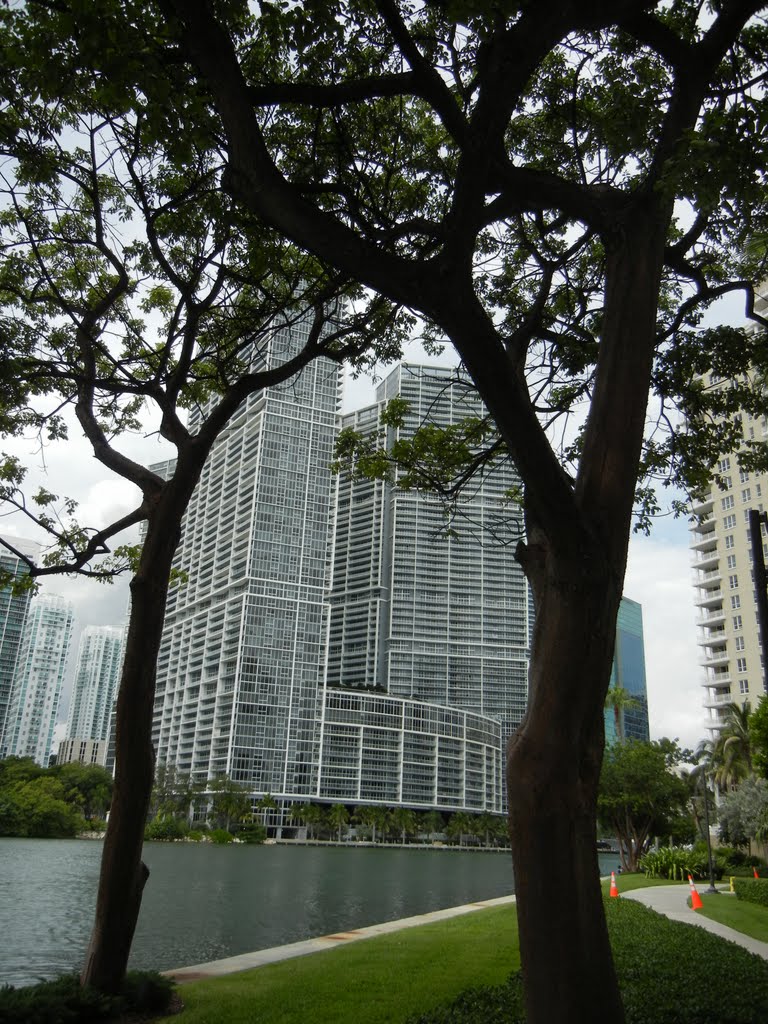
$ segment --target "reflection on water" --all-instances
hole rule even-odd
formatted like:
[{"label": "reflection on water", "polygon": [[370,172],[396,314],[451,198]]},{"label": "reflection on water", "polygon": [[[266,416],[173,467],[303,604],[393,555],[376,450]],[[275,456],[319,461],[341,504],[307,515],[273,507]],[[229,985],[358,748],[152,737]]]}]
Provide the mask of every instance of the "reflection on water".
[{"label": "reflection on water", "polygon": [[[146,843],[143,857],[151,870],[133,947],[131,967],[162,969],[183,966],[507,894],[513,891],[510,855],[446,851],[324,847],[240,846]],[[80,967],[90,932],[102,844],[96,841],[0,839],[0,976],[0,983],[26,984]],[[616,866],[615,854],[600,860],[607,871]]]}]

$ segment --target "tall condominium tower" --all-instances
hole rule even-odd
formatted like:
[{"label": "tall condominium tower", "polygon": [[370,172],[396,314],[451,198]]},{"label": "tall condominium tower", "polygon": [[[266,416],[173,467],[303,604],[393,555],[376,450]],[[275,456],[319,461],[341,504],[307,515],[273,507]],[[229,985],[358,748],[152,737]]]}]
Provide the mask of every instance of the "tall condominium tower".
[{"label": "tall condominium tower", "polygon": [[[415,490],[400,490],[392,483],[340,475],[338,489],[327,676],[329,686],[378,686],[389,694],[482,714],[501,722],[504,737],[520,722],[526,707],[529,646],[529,590],[524,574],[514,557],[516,543],[523,533],[522,510],[509,499],[520,483],[508,460],[477,476],[458,501],[455,531],[446,531],[445,511],[437,500]],[[486,413],[474,389],[453,369],[401,364],[379,385],[375,405],[343,417],[343,426],[373,437],[382,433],[382,413],[391,398],[404,399],[409,405],[402,426],[386,430],[386,442],[390,447],[425,425],[450,426]]]},{"label": "tall condominium tower", "polygon": [[122,661],[125,627],[116,626],[87,626],[82,632],[78,651],[73,688],[69,708],[66,732],[66,741],[71,741],[74,750],[78,741],[94,741],[103,743],[105,752],[109,734],[110,718],[119,682]]},{"label": "tall condominium tower", "polygon": [[[11,586],[0,588],[0,757],[6,756],[4,741],[4,731],[23,630],[31,597],[30,589],[14,595]],[[0,546],[0,569],[15,577],[26,575],[28,570],[25,562],[7,549]],[[8,541],[19,551],[34,560],[39,557],[40,547],[37,543],[10,536]]]},{"label": "tall condominium tower", "polygon": [[[323,680],[325,592],[328,559],[332,477],[330,473],[340,395],[340,368],[329,360],[316,360],[289,382],[250,396],[219,438],[210,455],[186,515],[176,563],[187,579],[172,586],[167,605],[165,628],[159,660],[153,736],[159,760],[202,780],[225,772],[257,793],[309,794],[315,772],[318,694]],[[279,330],[271,340],[267,361],[277,365],[296,352],[308,334],[309,321]]]},{"label": "tall condominium tower", "polygon": [[4,743],[7,755],[28,756],[46,767],[50,758],[53,735],[73,629],[74,611],[70,601],[56,595],[42,595],[31,600],[23,633],[6,722]]}]

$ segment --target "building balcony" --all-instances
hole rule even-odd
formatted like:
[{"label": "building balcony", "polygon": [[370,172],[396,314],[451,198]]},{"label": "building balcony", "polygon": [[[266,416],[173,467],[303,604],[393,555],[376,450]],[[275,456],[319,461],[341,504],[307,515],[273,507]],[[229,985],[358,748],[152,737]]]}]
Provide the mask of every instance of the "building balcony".
[{"label": "building balcony", "polygon": [[721,608],[712,610],[695,621],[696,626],[706,628],[724,624],[727,615],[722,607]]},{"label": "building balcony", "polygon": [[701,647],[720,647],[727,641],[727,635],[725,629],[716,629],[700,634],[697,638],[697,645]]},{"label": "building balcony", "polygon": [[693,580],[694,586],[698,587],[707,586],[720,582],[722,578],[722,572],[718,567],[704,572],[699,571],[694,574]]},{"label": "building balcony", "polygon": [[718,587],[713,589],[701,588],[698,593],[694,598],[694,604],[698,607],[707,607],[711,608],[722,603],[723,591]]},{"label": "building balcony", "polygon": [[729,671],[724,673],[719,673],[715,675],[711,674],[704,678],[701,683],[702,686],[710,688],[717,688],[730,687],[732,679]]},{"label": "building balcony", "polygon": [[705,515],[712,512],[714,505],[714,497],[711,491],[709,493],[698,498],[692,499],[691,506],[691,511],[693,515],[700,516]]},{"label": "building balcony", "polygon": [[730,658],[726,651],[721,652],[713,652],[697,660],[700,667],[711,668],[729,664]]}]

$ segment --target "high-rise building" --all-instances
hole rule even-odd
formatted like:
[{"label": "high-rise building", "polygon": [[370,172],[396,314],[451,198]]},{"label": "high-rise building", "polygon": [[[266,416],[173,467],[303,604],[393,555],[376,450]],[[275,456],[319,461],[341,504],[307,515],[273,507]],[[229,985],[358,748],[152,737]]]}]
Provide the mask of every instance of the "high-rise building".
[{"label": "high-rise building", "polygon": [[617,619],[616,640],[610,687],[621,688],[632,701],[618,710],[620,737],[616,734],[616,715],[611,708],[605,711],[605,732],[607,744],[621,737],[647,741],[649,737],[649,731],[642,609],[640,603],[622,597]]},{"label": "high-rise building", "polygon": [[[723,726],[725,705],[750,702],[753,707],[764,692],[764,657],[759,636],[756,593],[753,576],[749,513],[751,509],[763,512],[768,505],[768,473],[741,469],[736,454],[720,458],[710,484],[691,505],[696,519],[690,528],[690,544],[694,574],[695,601],[698,611],[698,643],[701,653],[699,663],[703,670],[704,704],[708,712],[707,727],[714,735]],[[768,416],[743,412],[735,418],[741,427],[745,441],[768,442]],[[768,533],[764,524],[761,528],[763,552],[768,560]],[[762,298],[760,311],[765,313],[768,302]]]},{"label": "high-rise building", "polygon": [[29,756],[43,766],[47,766],[50,758],[53,736],[74,623],[74,609],[69,601],[57,595],[40,595],[31,601],[22,637],[6,721],[4,745],[6,749],[6,755]]},{"label": "high-rise building", "polygon": [[[332,480],[330,472],[341,389],[340,367],[327,359],[316,360],[290,381],[250,396],[216,441],[188,508],[175,564],[186,576],[171,587],[159,660],[153,736],[159,760],[202,781],[223,772],[260,794],[310,794],[316,772],[319,692],[322,685]],[[266,362],[277,365],[295,353],[308,336],[309,319],[278,331],[271,340]]]},{"label": "high-rise building", "polygon": [[[104,754],[109,734],[110,715],[115,700],[121,672],[125,629],[121,626],[86,626],[81,635],[66,728],[66,740],[72,742],[66,748],[61,750],[59,760],[64,760],[70,747],[79,756],[80,748],[78,744],[87,741],[102,741]],[[92,751],[88,747],[87,756],[91,757]],[[102,759],[101,751],[97,756],[98,761]]]},{"label": "high-rise building", "polygon": [[[29,589],[15,594],[10,585],[0,588],[0,757],[6,756],[4,736],[5,726],[22,635],[32,593]],[[28,567],[24,561],[6,548],[0,546],[0,569],[14,577],[28,575]],[[33,560],[39,559],[40,547],[37,543],[10,536],[8,541],[20,552]]]},{"label": "high-rise building", "polygon": [[[487,715],[500,722],[506,738],[520,722],[526,708],[530,626],[528,584],[515,555],[516,542],[523,536],[522,507],[509,497],[520,489],[520,481],[509,459],[490,466],[471,481],[456,504],[455,529],[447,529],[445,506],[437,499],[414,489],[402,490],[392,481],[372,481],[346,472],[339,477],[332,581],[327,680],[330,685],[379,687],[388,694]],[[448,427],[485,417],[486,411],[475,390],[456,370],[402,363],[378,386],[375,405],[343,417],[342,426],[370,437],[381,437],[389,448],[413,437],[418,427]],[[401,426],[384,428],[381,416],[392,398],[408,402]]]}]

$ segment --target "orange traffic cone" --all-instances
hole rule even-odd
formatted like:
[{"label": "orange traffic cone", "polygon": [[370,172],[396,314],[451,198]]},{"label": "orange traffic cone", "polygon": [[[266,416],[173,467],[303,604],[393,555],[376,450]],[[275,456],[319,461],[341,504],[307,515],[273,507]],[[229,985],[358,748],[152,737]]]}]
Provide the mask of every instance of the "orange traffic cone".
[{"label": "orange traffic cone", "polygon": [[610,897],[619,897],[619,893],[616,882],[615,876],[615,872],[611,871],[611,875],[610,888],[609,893]]},{"label": "orange traffic cone", "polygon": [[702,909],[703,905],[702,901],[696,889],[692,876],[689,873],[689,878],[691,893],[691,906],[694,911]]},{"label": "orange traffic cone", "polygon": [[753,875],[755,879],[759,879],[760,876],[756,867],[753,867]]}]

